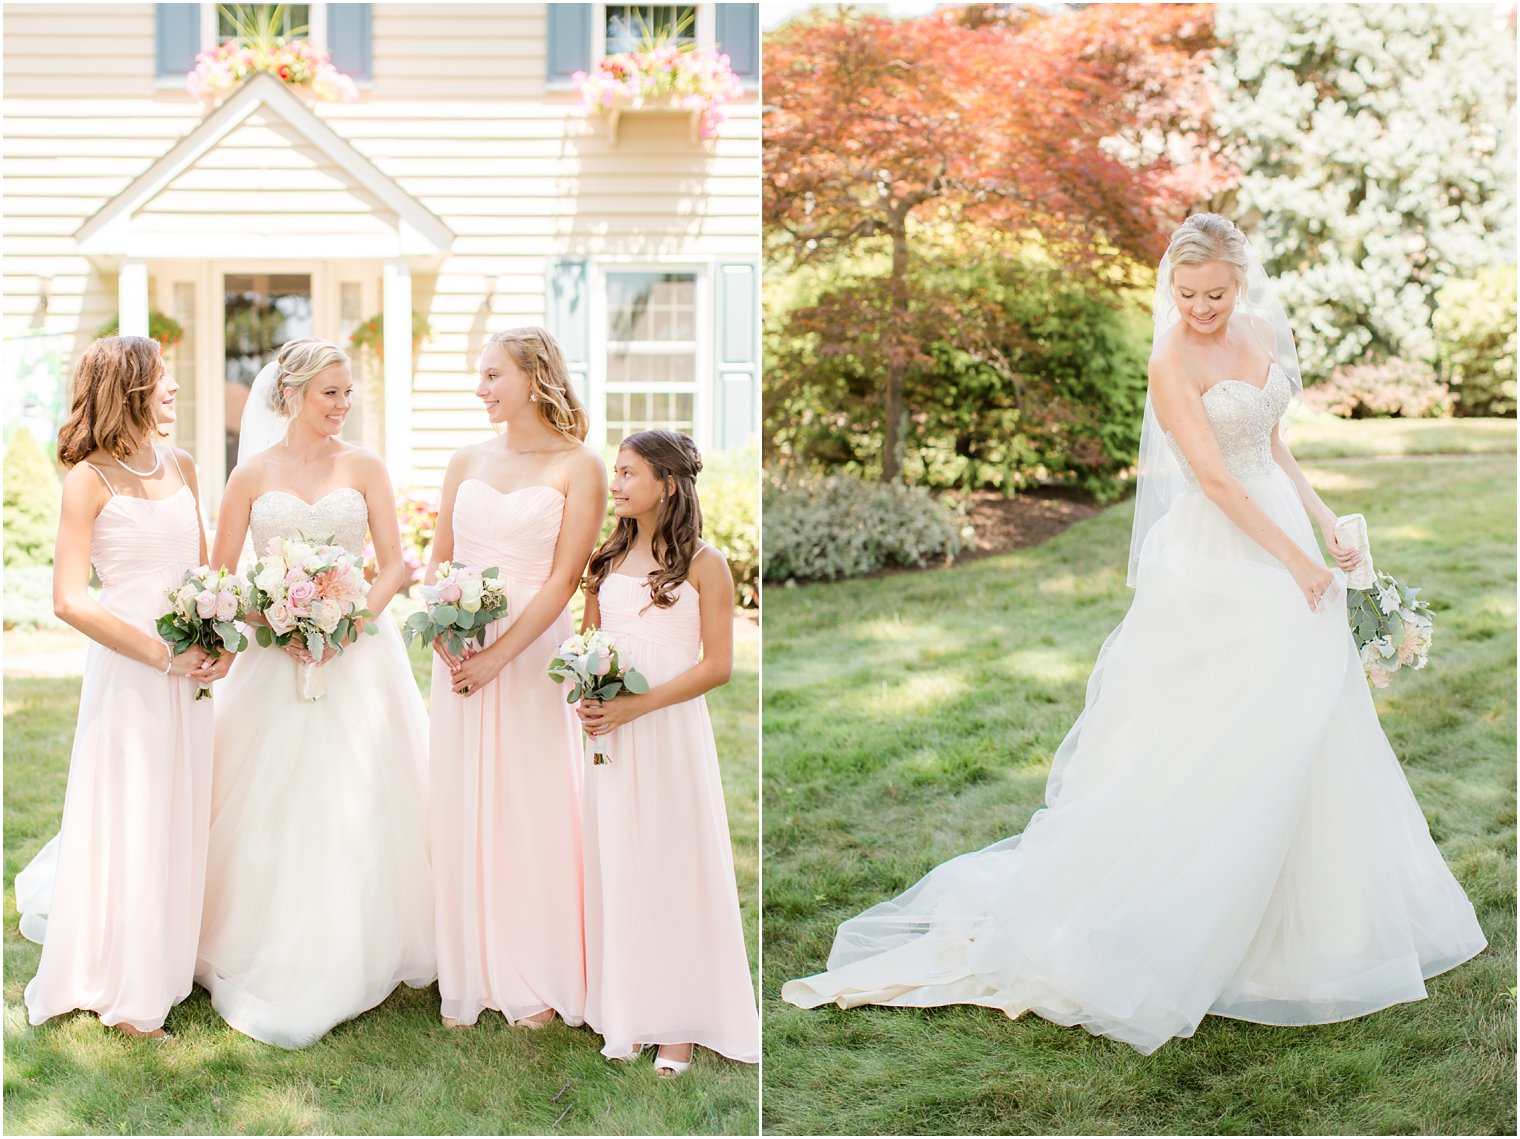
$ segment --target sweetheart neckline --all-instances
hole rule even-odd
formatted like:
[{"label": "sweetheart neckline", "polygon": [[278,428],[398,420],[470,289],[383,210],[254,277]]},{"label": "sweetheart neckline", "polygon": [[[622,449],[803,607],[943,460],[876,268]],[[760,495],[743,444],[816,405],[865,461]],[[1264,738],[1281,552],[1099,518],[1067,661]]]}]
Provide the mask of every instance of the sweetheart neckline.
[{"label": "sweetheart neckline", "polygon": [[559,495],[562,499],[566,497],[564,493],[557,488],[546,484],[536,484],[510,491],[501,491],[483,480],[475,477],[470,477],[461,481],[461,487],[466,483],[473,482],[485,488],[500,497],[506,497],[532,490],[547,490]]},{"label": "sweetheart neckline", "polygon": [[1265,392],[1272,382],[1274,372],[1281,372],[1281,366],[1274,360],[1269,363],[1266,378],[1262,384],[1257,385],[1245,380],[1235,379],[1225,379],[1217,381],[1201,392],[1199,397],[1205,397],[1216,389],[1228,384],[1236,384],[1247,387],[1256,392]]},{"label": "sweetheart neckline", "polygon": [[330,498],[344,491],[348,491],[360,495],[363,499],[363,492],[354,487],[344,486],[328,492],[320,497],[314,502],[307,501],[299,495],[289,491],[278,489],[264,491],[254,499],[254,504],[271,495],[283,495],[302,503],[309,509],[313,509],[320,505]]}]

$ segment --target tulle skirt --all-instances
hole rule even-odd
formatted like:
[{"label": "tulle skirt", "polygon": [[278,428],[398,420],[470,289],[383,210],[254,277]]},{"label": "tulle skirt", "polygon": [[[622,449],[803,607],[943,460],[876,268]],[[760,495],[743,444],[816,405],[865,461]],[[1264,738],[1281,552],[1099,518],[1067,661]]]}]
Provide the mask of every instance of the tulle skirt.
[{"label": "tulle skirt", "polygon": [[235,664],[217,694],[216,754],[206,900],[196,974],[227,1023],[251,1037],[290,1049],[309,1045],[337,1024],[379,1004],[400,983],[421,987],[435,979],[432,882],[427,840],[426,715],[394,621],[382,616],[378,629],[322,667],[325,696],[313,702],[297,698],[297,665],[283,650],[251,647]]},{"label": "tulle skirt", "polygon": [[[1310,611],[1288,572],[1197,490],[1186,492],[1147,537],[1132,609],[1100,651],[1083,712],[1055,756],[1046,801],[1022,834],[942,864],[903,894],[842,924],[824,973],[784,985],[783,999],[802,1006],[978,1004],[1083,1027],[1150,1053],[1171,1037],[1191,1035],[1206,1013],[1286,1026],[1338,1021],[1425,996],[1424,980],[1473,956],[1486,946],[1471,905],[1441,858],[1380,724],[1348,630],[1341,573],[1317,613]],[[1288,476],[1277,469],[1245,483],[1253,498],[1301,547],[1319,557],[1310,524]]]}]

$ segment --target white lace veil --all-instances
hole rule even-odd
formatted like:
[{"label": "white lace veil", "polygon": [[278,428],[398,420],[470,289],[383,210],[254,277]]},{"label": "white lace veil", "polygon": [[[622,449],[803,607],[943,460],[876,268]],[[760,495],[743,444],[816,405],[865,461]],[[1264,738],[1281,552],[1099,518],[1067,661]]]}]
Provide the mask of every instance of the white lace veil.
[{"label": "white lace veil", "polygon": [[[1184,486],[1181,468],[1157,420],[1148,389],[1145,404],[1138,463],[1136,500],[1127,579],[1129,586],[1135,586],[1145,540],[1152,527],[1169,510]],[[1302,379],[1292,332],[1278,296],[1253,247],[1246,240],[1247,264],[1246,282],[1231,318],[1230,332],[1238,326],[1258,340],[1289,379],[1294,395],[1282,422],[1285,426],[1302,393]],[[1165,334],[1181,320],[1172,286],[1172,269],[1169,250],[1158,267],[1153,306],[1153,357]]]},{"label": "white lace veil", "polygon": [[246,401],[240,425],[237,459],[239,465],[282,440],[289,425],[289,419],[272,410],[271,399],[278,378],[279,368],[277,361],[271,361],[263,367],[254,380]]}]

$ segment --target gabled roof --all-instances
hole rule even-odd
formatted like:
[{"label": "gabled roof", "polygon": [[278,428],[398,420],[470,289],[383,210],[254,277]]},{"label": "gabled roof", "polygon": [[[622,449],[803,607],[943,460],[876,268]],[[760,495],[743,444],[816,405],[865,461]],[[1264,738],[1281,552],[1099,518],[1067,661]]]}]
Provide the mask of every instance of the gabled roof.
[{"label": "gabled roof", "polygon": [[132,219],[180,176],[261,110],[306,140],[359,188],[394,214],[395,246],[376,253],[391,256],[435,256],[449,251],[455,235],[437,216],[376,167],[310,109],[278,79],[266,72],[254,75],[148,169],[86,221],[74,234],[81,252],[90,255],[132,255]]}]

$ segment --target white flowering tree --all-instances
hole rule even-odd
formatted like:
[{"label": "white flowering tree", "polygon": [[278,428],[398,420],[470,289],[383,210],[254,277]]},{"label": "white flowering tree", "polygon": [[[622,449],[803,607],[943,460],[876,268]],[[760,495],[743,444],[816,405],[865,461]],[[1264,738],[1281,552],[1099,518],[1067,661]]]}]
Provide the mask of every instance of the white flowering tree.
[{"label": "white flowering tree", "polygon": [[1219,91],[1214,123],[1243,174],[1232,203],[1224,203],[1257,240],[1293,317],[1306,376],[1312,381],[1371,352],[1429,361],[1434,359],[1433,313],[1435,293],[1449,280],[1473,275],[1481,266],[1514,260],[1515,158],[1515,47],[1513,9],[1494,5],[1408,5],[1218,6],[1215,27],[1222,46],[1213,64]]}]

